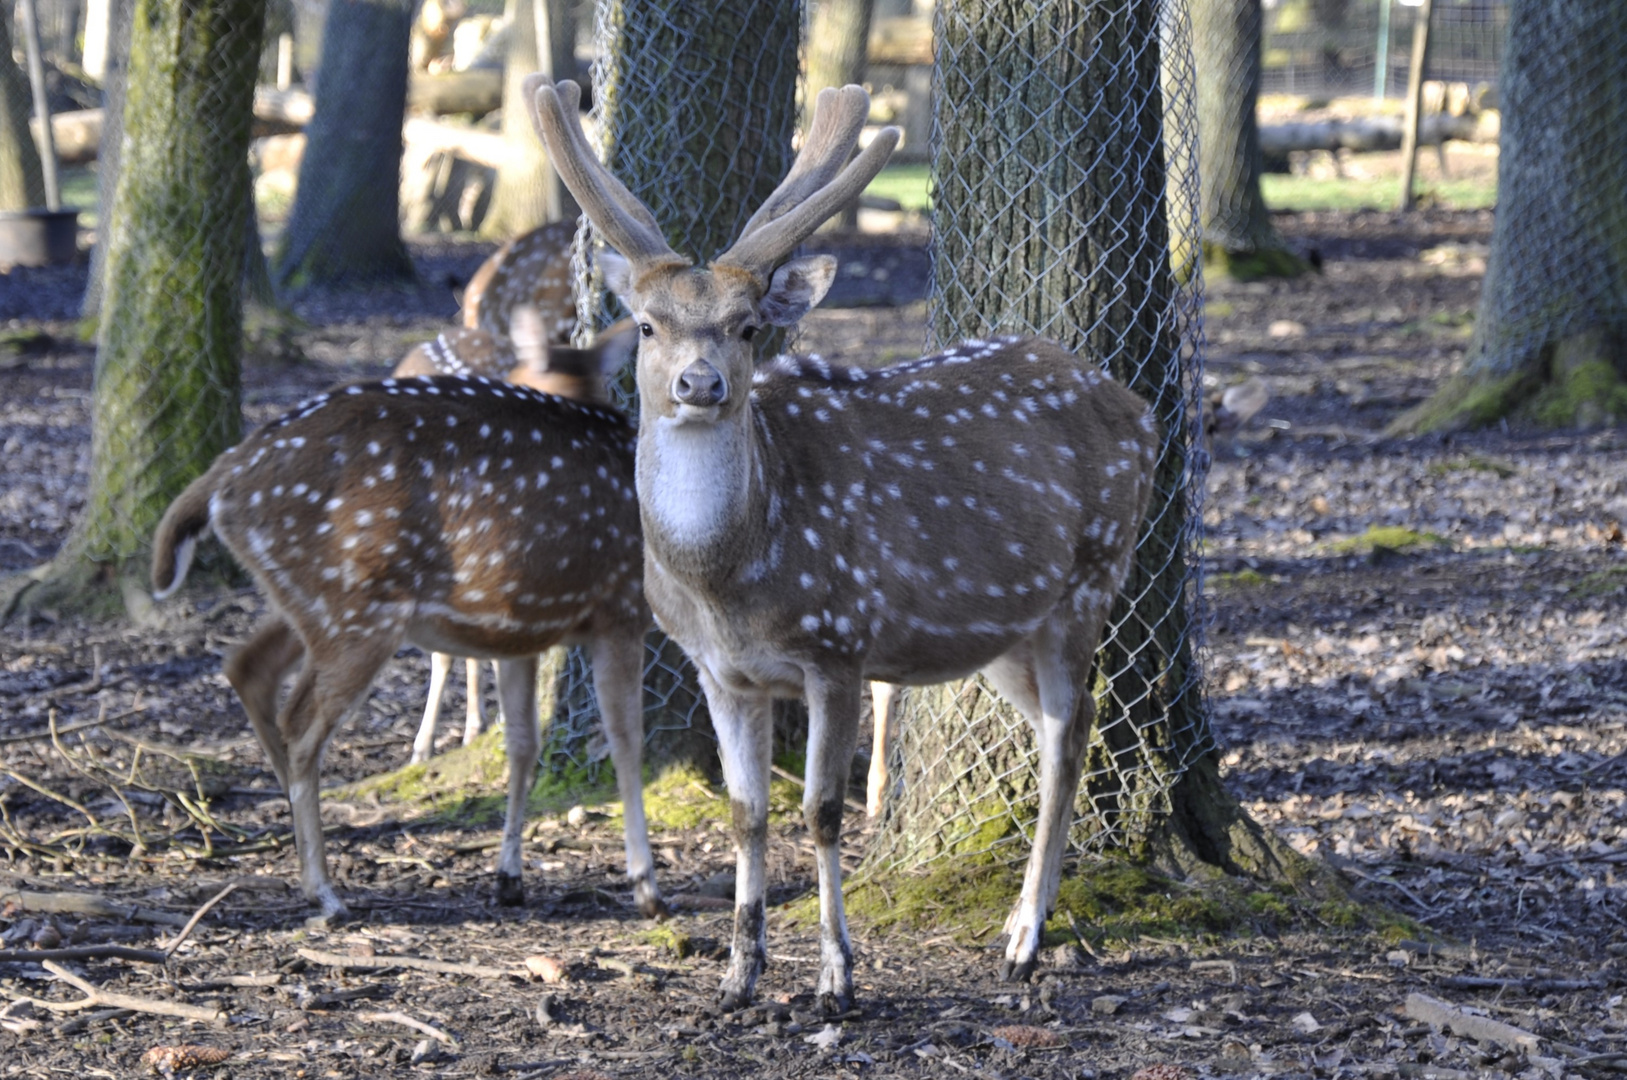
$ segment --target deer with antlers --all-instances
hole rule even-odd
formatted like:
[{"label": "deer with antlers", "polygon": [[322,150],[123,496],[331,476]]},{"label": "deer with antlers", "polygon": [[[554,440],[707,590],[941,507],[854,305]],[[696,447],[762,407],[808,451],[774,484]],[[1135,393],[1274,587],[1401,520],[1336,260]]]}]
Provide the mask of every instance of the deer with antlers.
[{"label": "deer with antlers", "polygon": [[[573,349],[562,339],[548,345],[546,326],[559,326],[563,308],[557,303],[542,307],[553,297],[540,288],[529,298],[512,289],[503,295],[507,305],[501,322],[506,335],[472,326],[454,328],[411,350],[391,374],[398,379],[422,376],[446,375],[496,378],[574,400],[609,404],[607,380],[627,362],[636,347],[636,327],[626,318],[600,333],[593,349]],[[432,756],[441,702],[453,659],[449,653],[431,652],[431,675],[424,714],[413,744],[411,763],[425,762]],[[462,741],[466,747],[485,729],[479,661],[466,657],[466,710]],[[564,300],[571,302],[570,325],[574,325],[574,302],[567,291]],[[473,293],[477,303],[483,294]]]},{"label": "deer with antlers", "polygon": [[1029,976],[1059,886],[1068,827],[1095,708],[1088,674],[1112,603],[1128,572],[1154,476],[1155,424],[1143,400],[1055,343],[1029,337],[964,342],[936,355],[882,369],[836,367],[822,360],[778,358],[754,367],[752,339],[764,325],[792,325],[827,292],[837,268],[831,256],[792,258],[792,250],[878,173],[899,136],[888,127],[846,166],[868,111],[868,95],[856,85],[820,93],[806,142],[784,181],[751,218],[733,247],[702,268],[670,249],[651,213],[595,158],[578,124],[576,85],[531,75],[527,98],[550,160],[618,257],[605,257],[606,279],[639,323],[637,488],[644,529],[646,593],[658,622],[694,660],[717,732],[732,808],[738,867],[732,959],[719,993],[726,1009],[747,1004],[765,961],[765,863],[773,697],[806,697],[810,716],[803,811],[816,848],[821,920],[819,1003],[836,1012],[852,1003],[852,957],[840,888],[839,837],[865,679],[925,685],[981,671],[1036,728],[1040,753],[1040,806],[1022,891],[1006,923],[1005,979]]},{"label": "deer with antlers", "polygon": [[[521,830],[539,753],[537,699],[538,654],[559,643],[588,645],[600,708],[624,805],[627,866],[638,908],[650,917],[661,912],[642,803],[642,658],[649,613],[641,591],[640,518],[634,493],[633,430],[624,415],[596,401],[580,401],[486,378],[436,376],[350,385],[313,398],[227,451],[169,507],[155,537],[152,581],[159,599],[181,586],[198,537],[211,528],[268,595],[274,613],[226,662],[225,670],[291,803],[302,889],[328,922],[348,914],[327,873],[318,788],[322,751],[344,717],[401,645],[497,661],[509,769],[507,811],[497,869],[499,902],[523,903]],[[600,355],[548,349],[554,374],[604,369]],[[281,684],[303,659],[291,690],[279,705]]]}]

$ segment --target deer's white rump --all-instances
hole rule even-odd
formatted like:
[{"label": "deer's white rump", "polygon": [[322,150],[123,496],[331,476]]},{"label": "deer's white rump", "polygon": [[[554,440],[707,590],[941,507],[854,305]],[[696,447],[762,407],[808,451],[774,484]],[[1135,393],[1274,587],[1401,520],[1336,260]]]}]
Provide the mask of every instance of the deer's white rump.
[{"label": "deer's white rump", "polygon": [[[657,621],[695,660],[718,736],[733,809],[738,861],[733,958],[719,995],[727,1008],[748,1002],[765,961],[764,875],[772,697],[804,695],[811,713],[803,810],[815,842],[821,905],[820,1003],[828,1010],[846,1009],[852,998],[852,960],[841,896],[838,840],[865,679],[927,684],[982,670],[1037,730],[1042,764],[1039,819],[1021,894],[1008,920],[1005,978],[1031,973],[1046,914],[1057,893],[1068,824],[1095,707],[1086,678],[1110,607],[1127,573],[1152,484],[1156,439],[1150,413],[1137,396],[1052,342],[1015,338],[966,342],[935,356],[880,370],[834,367],[818,359],[779,359],[755,369],[751,340],[762,325],[790,325],[822,299],[836,272],[831,257],[789,258],[794,247],[870,182],[898,139],[888,128],[847,165],[869,105],[860,87],[821,93],[803,150],[786,178],[747,224],[739,241],[709,267],[697,269],[667,246],[651,214],[591,155],[576,119],[577,87],[532,76],[533,118],[566,185],[626,263],[606,259],[606,277],[640,324],[637,480],[645,540],[645,589]],[[700,507],[674,493],[705,491]]]}]

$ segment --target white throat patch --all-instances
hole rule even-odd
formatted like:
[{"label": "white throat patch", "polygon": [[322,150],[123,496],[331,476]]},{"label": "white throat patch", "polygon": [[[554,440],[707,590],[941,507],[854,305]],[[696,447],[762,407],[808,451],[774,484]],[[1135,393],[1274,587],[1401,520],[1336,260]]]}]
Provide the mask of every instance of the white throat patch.
[{"label": "white throat patch", "polygon": [[731,523],[745,496],[744,474],[749,458],[744,426],[737,423],[704,424],[684,423],[668,418],[647,418],[641,429],[637,459],[639,496],[642,508],[669,541],[686,546],[709,544]]}]

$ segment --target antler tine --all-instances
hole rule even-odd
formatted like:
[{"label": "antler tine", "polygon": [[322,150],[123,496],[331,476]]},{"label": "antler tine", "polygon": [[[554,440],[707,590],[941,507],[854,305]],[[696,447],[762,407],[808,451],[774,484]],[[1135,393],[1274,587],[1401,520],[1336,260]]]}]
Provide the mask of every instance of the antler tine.
[{"label": "antler tine", "polygon": [[764,277],[798,245],[809,236],[829,217],[862,191],[882,168],[901,137],[901,131],[894,126],[882,129],[868,147],[832,180],[776,219],[743,236],[714,262],[739,267]]},{"label": "antler tine", "polygon": [[869,95],[861,86],[849,85],[842,88],[824,88],[817,96],[806,140],[785,178],[752,216],[741,231],[742,238],[771,221],[810,196],[837,175],[857,141],[869,111]]},{"label": "antler tine", "polygon": [[576,118],[580,89],[568,79],[556,85],[541,73],[528,76],[523,85],[533,124],[563,182],[613,248],[634,263],[677,258],[665,240],[653,215],[599,162],[589,146]]}]

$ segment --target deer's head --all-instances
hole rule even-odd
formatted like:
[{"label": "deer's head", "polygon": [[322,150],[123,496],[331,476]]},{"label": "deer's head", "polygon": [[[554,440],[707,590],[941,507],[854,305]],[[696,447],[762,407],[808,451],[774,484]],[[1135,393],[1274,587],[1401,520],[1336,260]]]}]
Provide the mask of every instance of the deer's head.
[{"label": "deer's head", "polygon": [[745,408],[755,352],[753,341],[766,326],[791,326],[824,297],[835,276],[836,260],[828,255],[790,259],[793,249],[866,186],[883,165],[900,137],[897,128],[885,128],[855,160],[847,162],[868,113],[869,96],[858,86],[821,91],[805,143],[786,178],[747,223],[733,247],[702,269],[668,247],[652,213],[594,157],[577,120],[578,87],[568,80],[554,86],[545,76],[531,75],[525,88],[535,126],[565,184],[616,253],[603,258],[606,282],[632,312],[639,336],[637,372],[641,406],[647,417],[679,424],[711,424],[737,415]]}]

